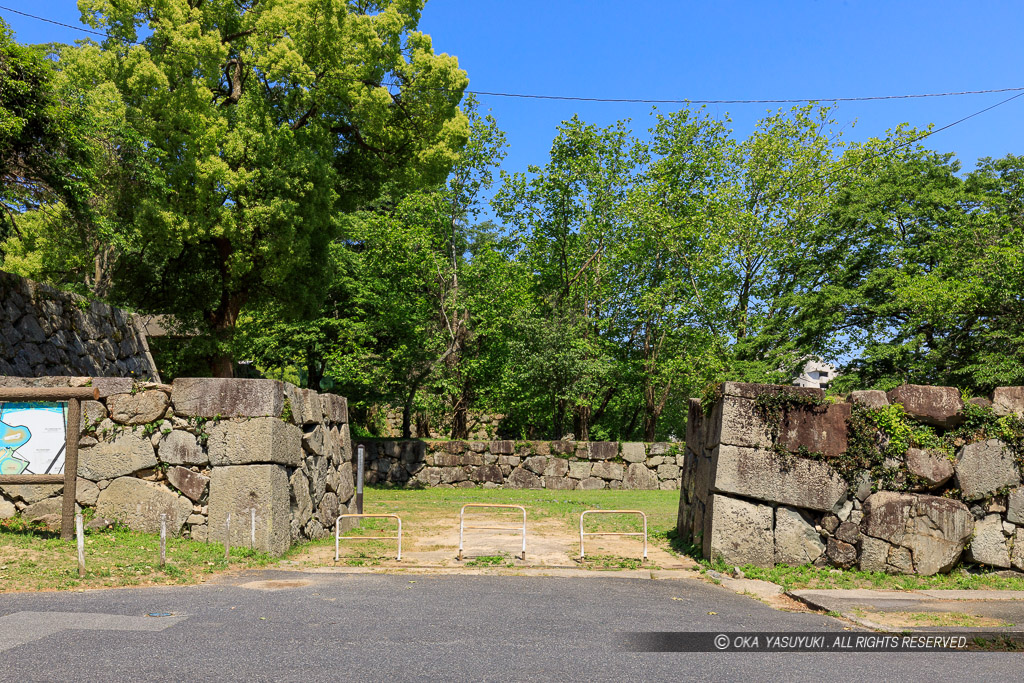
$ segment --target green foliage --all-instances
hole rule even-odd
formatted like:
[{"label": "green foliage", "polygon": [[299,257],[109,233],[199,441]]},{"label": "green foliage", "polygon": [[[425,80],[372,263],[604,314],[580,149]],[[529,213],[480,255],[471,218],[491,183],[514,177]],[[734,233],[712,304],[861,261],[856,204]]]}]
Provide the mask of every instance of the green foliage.
[{"label": "green foliage", "polygon": [[[117,249],[104,255],[113,278],[109,298],[147,310],[173,314],[178,333],[193,337],[212,374],[231,375],[235,325],[243,312],[269,305],[284,319],[307,316],[320,305],[330,273],[328,257],[330,241],[343,234],[346,215],[383,195],[393,196],[443,180],[467,137],[466,118],[456,109],[468,79],[451,56],[434,54],[430,37],[415,31],[423,2],[390,1],[363,5],[334,0],[256,3],[213,0],[184,11],[181,3],[170,0],[149,3],[82,0],[83,21],[110,36],[101,46],[89,42],[59,51],[58,69],[77,90],[102,92],[107,108],[123,115],[146,152],[148,180],[132,199],[140,209],[124,216],[108,207],[105,214],[119,220]],[[132,186],[128,179],[112,179],[106,196],[112,201]],[[53,241],[73,241],[65,234],[49,234]]]}]

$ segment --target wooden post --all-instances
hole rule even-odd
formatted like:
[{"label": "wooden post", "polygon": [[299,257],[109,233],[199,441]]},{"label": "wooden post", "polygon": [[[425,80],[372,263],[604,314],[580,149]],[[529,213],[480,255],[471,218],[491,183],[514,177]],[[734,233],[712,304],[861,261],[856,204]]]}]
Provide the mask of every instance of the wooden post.
[{"label": "wooden post", "polygon": [[75,512],[78,462],[78,447],[81,425],[81,402],[79,398],[69,398],[68,403],[64,473],[64,489],[62,505],[61,528],[61,539],[66,540],[72,539]]},{"label": "wooden post", "polygon": [[74,535],[75,528],[74,523],[78,457],[78,445],[81,428],[81,400],[99,400],[99,388],[81,387],[63,388],[28,387],[24,388],[6,388],[0,388],[0,402],[11,401],[38,402],[68,402],[66,433],[64,474],[24,475],[0,475],[0,484],[64,484],[62,503],[61,532],[61,540],[70,540]]}]

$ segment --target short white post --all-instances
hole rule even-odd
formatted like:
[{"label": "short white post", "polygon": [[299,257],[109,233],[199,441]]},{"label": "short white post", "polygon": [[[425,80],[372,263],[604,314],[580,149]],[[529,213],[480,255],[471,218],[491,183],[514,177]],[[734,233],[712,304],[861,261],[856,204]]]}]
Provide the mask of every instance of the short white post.
[{"label": "short white post", "polygon": [[229,558],[230,534],[230,529],[231,513],[228,513],[226,519],[225,523],[224,546],[224,556],[226,562]]},{"label": "short white post", "polygon": [[166,514],[162,513],[160,516],[161,520],[160,525],[160,565],[161,569],[165,568],[166,562]]},{"label": "short white post", "polygon": [[77,544],[78,562],[78,573],[80,578],[84,577],[85,573],[84,537],[83,517],[82,514],[76,514],[75,519]]},{"label": "short white post", "polygon": [[255,508],[251,508],[251,523],[250,544],[250,548],[253,549],[255,548],[256,536],[256,512]]}]

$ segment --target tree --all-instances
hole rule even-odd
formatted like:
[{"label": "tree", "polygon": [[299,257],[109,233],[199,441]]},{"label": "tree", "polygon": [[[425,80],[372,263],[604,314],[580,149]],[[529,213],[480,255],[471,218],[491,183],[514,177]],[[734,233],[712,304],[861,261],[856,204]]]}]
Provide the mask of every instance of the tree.
[{"label": "tree", "polygon": [[352,216],[342,238],[331,245],[333,279],[318,318],[281,324],[279,310],[268,309],[245,324],[245,346],[263,365],[301,364],[309,386],[320,387],[325,374],[360,408],[380,401],[403,406],[403,432],[410,437],[414,410],[430,383],[428,395],[443,396],[452,415],[456,434],[466,432],[466,409],[480,375],[467,367],[466,351],[479,355],[484,339],[474,328],[475,303],[503,290],[492,279],[501,272],[502,258],[492,258],[498,246],[490,230],[477,225],[480,193],[491,185],[493,171],[504,155],[504,136],[492,117],[480,114],[471,100],[466,108],[470,123],[470,137],[444,183],[414,191]]},{"label": "tree", "polygon": [[89,204],[91,181],[91,162],[95,149],[88,141],[84,107],[54,86],[54,69],[44,50],[16,44],[11,29],[0,19],[0,241],[18,233],[17,217],[24,212],[46,205],[60,204],[64,213],[74,220],[89,221],[92,214]]},{"label": "tree", "polygon": [[876,170],[843,193],[833,215],[834,235],[818,274],[824,286],[799,298],[800,325],[819,347],[830,346],[851,357],[838,381],[837,388],[890,388],[903,382],[958,386],[975,393],[986,393],[999,384],[1013,384],[1024,380],[1020,342],[1024,338],[1021,245],[1021,164],[1018,157],[980,161],[977,169],[962,179],[954,155],[932,152],[918,146],[876,161]]},{"label": "tree", "polygon": [[411,0],[351,3],[340,0],[238,0],[126,2],[81,0],[84,21],[111,36],[103,43],[61,53],[69,68],[84,63],[98,64],[126,107],[127,118],[154,153],[161,212],[138,228],[140,239],[119,260],[114,295],[148,310],[173,314],[182,326],[212,339],[208,352],[210,371],[219,377],[233,374],[232,334],[244,309],[270,305],[289,317],[314,313],[326,288],[331,243],[342,231],[345,215],[386,191],[394,197],[409,189],[438,182],[453,164],[467,134],[466,120],[457,107],[468,80],[453,57],[434,54],[429,36],[415,31],[423,3]]}]

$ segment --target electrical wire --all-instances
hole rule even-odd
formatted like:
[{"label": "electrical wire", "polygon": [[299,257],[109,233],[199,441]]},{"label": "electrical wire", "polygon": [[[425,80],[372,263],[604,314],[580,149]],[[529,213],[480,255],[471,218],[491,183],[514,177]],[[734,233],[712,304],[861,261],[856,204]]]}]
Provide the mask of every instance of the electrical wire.
[{"label": "electrical wire", "polygon": [[[557,101],[602,103],[639,104],[791,104],[818,102],[857,102],[933,98],[1015,92],[1024,94],[1024,86],[1018,87],[926,93],[845,97],[786,98],[774,99],[663,99],[590,97],[474,90],[464,91],[477,96]],[[109,35],[103,32],[69,24],[0,5],[1,10],[48,23],[108,38]],[[130,45],[141,45],[143,41],[136,41]]]}]

